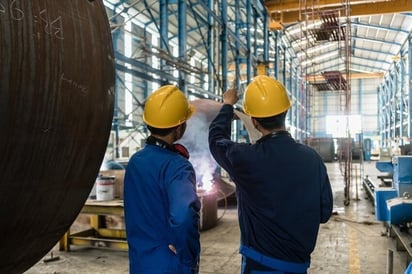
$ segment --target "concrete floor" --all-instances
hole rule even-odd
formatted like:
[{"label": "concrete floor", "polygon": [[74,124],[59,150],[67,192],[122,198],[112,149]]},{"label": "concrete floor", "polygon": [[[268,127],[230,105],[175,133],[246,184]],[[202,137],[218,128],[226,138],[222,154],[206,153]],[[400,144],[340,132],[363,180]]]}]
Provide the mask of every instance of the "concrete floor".
[{"label": "concrete floor", "polygon": [[[362,187],[361,177],[368,175],[375,182],[379,182],[376,176],[380,174],[375,167],[375,162],[365,162],[362,168],[355,164],[352,173],[357,179],[353,179],[351,186],[351,198],[349,206],[344,206],[344,183],[338,163],[327,163],[328,171],[332,184],[335,200],[335,214],[328,223],[321,226],[317,245],[312,257],[312,261],[309,274],[339,274],[343,273],[358,274],[388,274],[388,256],[389,250],[393,250],[393,274],[402,274],[406,266],[406,253],[396,250],[394,239],[385,235],[385,227],[375,219],[374,208]],[[128,273],[128,252],[71,246],[71,252],[60,252],[57,245],[46,256],[25,273],[28,274],[46,274],[99,273],[112,274]],[[220,208],[218,212],[220,218],[216,226],[201,233],[201,240],[202,250],[200,266],[200,274],[212,273],[217,274],[240,274],[240,257],[238,253],[239,227],[238,228],[236,207],[232,206],[227,209]],[[53,252],[53,256],[59,256],[59,260],[46,263],[42,260],[50,258]]]}]

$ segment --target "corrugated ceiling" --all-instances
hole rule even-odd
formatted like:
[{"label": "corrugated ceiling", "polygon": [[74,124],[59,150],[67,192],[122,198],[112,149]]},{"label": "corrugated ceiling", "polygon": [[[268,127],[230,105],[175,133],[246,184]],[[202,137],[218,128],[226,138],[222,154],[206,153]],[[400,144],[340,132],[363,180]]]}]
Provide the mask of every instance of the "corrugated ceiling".
[{"label": "corrugated ceiling", "polygon": [[[392,63],[400,58],[402,46],[406,43],[412,28],[412,1],[408,0],[364,0],[352,1],[330,0],[272,0],[263,2],[271,17],[271,23],[276,22],[281,26],[282,39],[293,48],[305,72],[314,78],[322,77],[323,72],[338,71],[344,73],[348,68],[354,77],[382,77],[383,73],[388,71]],[[155,29],[157,25],[153,23],[159,21],[160,1],[127,1],[105,0],[115,6],[121,7],[120,13],[127,13],[132,18],[139,17],[146,21],[146,27]],[[207,18],[195,18],[188,12],[187,24],[189,31],[187,37],[187,44],[201,54],[206,55],[204,42],[207,31],[205,23]],[[204,14],[205,2],[192,0],[187,3],[188,9],[204,9],[197,14]],[[177,33],[177,16],[168,16],[169,31]],[[176,5],[168,5],[168,9],[176,9]],[[243,9],[240,14],[246,14]]]},{"label": "corrugated ceiling", "polygon": [[[401,51],[412,29],[412,1],[402,0],[360,0],[356,1],[322,0],[307,1],[299,0],[272,0],[264,2],[273,21],[283,26],[284,39],[287,39],[298,54],[305,71],[314,78],[321,79],[320,74],[330,71],[339,71],[343,73],[348,69],[354,77],[374,77],[378,75],[382,75],[390,69],[391,65],[406,53]],[[328,32],[328,27],[333,29],[333,20],[337,20],[336,31],[342,35],[320,35]],[[329,13],[336,13],[333,19],[324,15]]]}]

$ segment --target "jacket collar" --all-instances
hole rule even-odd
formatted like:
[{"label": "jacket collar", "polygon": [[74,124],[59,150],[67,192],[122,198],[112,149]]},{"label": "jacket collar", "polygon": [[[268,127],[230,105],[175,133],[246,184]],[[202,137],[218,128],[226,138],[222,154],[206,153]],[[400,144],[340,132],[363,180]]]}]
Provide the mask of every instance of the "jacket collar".
[{"label": "jacket collar", "polygon": [[276,137],[285,135],[291,137],[290,133],[288,131],[282,130],[280,131],[275,131],[270,134],[268,134],[262,137],[256,141],[256,143],[260,143],[268,139]]}]

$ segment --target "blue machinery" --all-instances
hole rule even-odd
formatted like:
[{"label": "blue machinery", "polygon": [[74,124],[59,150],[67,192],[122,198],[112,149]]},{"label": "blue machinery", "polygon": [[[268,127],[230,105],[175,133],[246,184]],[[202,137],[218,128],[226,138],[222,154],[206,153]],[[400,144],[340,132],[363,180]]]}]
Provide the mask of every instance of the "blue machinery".
[{"label": "blue machinery", "polygon": [[385,222],[389,225],[405,225],[410,222],[412,222],[412,201],[411,197],[412,193],[412,156],[394,156],[391,162],[377,162],[376,166],[379,171],[392,173],[393,180],[392,182],[392,186],[387,186],[375,188],[375,211],[377,220]]},{"label": "blue machinery", "polygon": [[364,180],[364,186],[370,198],[374,200],[375,211],[376,219],[383,222],[387,230],[387,235],[396,239],[396,247],[398,251],[407,251],[406,264],[407,266],[412,259],[412,156],[393,156],[391,161],[387,162],[377,162],[376,167],[379,171],[387,173],[389,175],[377,176],[382,182],[377,188],[367,176]]}]

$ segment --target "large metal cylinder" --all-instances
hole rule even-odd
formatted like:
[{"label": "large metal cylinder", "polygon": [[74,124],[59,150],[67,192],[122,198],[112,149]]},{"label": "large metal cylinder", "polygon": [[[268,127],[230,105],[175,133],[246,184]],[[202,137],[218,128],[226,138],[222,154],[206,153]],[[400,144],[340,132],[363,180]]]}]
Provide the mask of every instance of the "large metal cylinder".
[{"label": "large metal cylinder", "polygon": [[0,229],[2,236],[0,247],[0,273],[22,273],[44,256],[60,239],[79,213],[96,179],[106,147],[110,131],[113,112],[114,92],[114,59],[110,29],[102,0],[75,0],[67,1],[45,0],[0,0],[0,175]]}]

